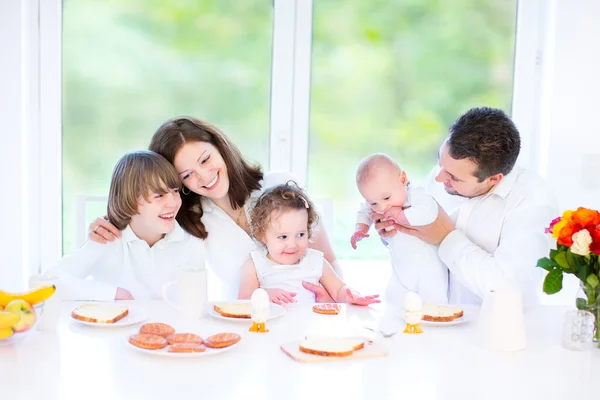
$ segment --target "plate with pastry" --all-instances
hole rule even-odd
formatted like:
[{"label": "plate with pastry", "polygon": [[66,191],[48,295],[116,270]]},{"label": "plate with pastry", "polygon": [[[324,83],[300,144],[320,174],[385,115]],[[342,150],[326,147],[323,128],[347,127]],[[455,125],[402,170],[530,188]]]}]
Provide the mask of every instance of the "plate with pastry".
[{"label": "plate with pastry", "polygon": [[[214,317],[232,321],[242,321],[251,322],[251,304],[249,300],[239,300],[235,301],[229,301],[209,303],[209,314]],[[268,320],[274,319],[283,315],[287,312],[286,308],[280,305],[272,303],[269,303],[269,315]]]},{"label": "plate with pastry", "polygon": [[373,341],[367,338],[317,337],[305,337],[304,339],[282,344],[279,348],[293,359],[300,362],[323,362],[343,360],[354,360],[381,357],[388,355],[386,348],[380,343]]},{"label": "plate with pastry", "polygon": [[116,304],[98,304],[84,304],[74,309],[71,313],[71,318],[75,321],[82,324],[95,327],[123,327],[139,323],[147,319],[146,311],[140,307],[132,305],[125,306]]},{"label": "plate with pastry", "polygon": [[465,313],[465,309],[461,307],[450,305],[436,305],[424,304],[422,310],[423,316],[420,324],[432,326],[451,326],[460,324],[469,321],[471,318],[471,313]]},{"label": "plate with pastry", "polygon": [[179,358],[186,358],[206,356],[221,353],[229,350],[235,347],[241,339],[241,335],[234,333],[218,333],[204,338],[196,333],[181,332],[175,332],[175,329],[164,323],[150,323],[141,327],[139,332],[129,336],[127,343],[130,347],[140,352],[152,355]]}]

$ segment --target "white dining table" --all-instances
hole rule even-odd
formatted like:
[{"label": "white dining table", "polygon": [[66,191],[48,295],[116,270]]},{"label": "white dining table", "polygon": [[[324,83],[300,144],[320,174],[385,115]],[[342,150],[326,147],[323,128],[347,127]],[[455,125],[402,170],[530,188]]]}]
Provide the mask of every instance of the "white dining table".
[{"label": "white dining table", "polygon": [[[561,336],[565,307],[542,306],[526,312],[527,346],[523,351],[503,353],[489,351],[479,347],[476,337],[478,308],[466,308],[469,321],[459,325],[438,327],[422,326],[424,334],[416,335],[398,333],[388,338],[363,327],[376,327],[385,307],[381,305],[368,307],[346,306],[339,315],[329,316],[313,313],[309,305],[295,305],[284,315],[267,323],[268,333],[249,333],[250,322],[227,321],[208,315],[198,320],[185,319],[169,306],[161,301],[139,302],[120,302],[143,308],[151,321],[168,323],[179,331],[195,332],[204,337],[218,332],[236,332],[242,336],[241,341],[229,351],[202,357],[174,358],[142,353],[130,347],[126,339],[137,332],[142,323],[124,327],[103,328],[86,326],[72,319],[69,313],[80,303],[64,302],[56,331],[32,330],[20,339],[0,346],[0,398],[5,399],[235,399],[461,399],[597,399],[600,382],[600,350],[591,344],[585,351],[569,351],[561,345]],[[388,352],[387,357],[318,363],[301,363],[293,360],[280,349],[280,344],[302,339],[306,335],[324,335],[363,336],[382,344]]]}]

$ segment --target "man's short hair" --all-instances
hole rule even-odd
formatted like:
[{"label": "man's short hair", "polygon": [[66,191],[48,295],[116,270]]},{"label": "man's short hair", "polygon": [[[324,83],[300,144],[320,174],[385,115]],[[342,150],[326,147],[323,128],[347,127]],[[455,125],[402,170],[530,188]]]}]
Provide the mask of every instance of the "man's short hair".
[{"label": "man's short hair", "polygon": [[520,151],[520,135],[514,123],[502,110],[488,107],[482,107],[471,109],[457,119],[450,129],[450,133],[447,142],[450,156],[455,159],[468,159],[478,165],[475,175],[480,182],[499,173],[506,175],[513,169]]},{"label": "man's short hair", "polygon": [[162,156],[151,151],[137,151],[124,155],[114,167],[109,193],[107,213],[109,220],[117,229],[122,230],[130,223],[131,217],[138,213],[139,199],[143,198],[147,201],[152,201],[148,197],[151,193],[164,194],[171,190],[181,188],[181,181],[174,167]]}]

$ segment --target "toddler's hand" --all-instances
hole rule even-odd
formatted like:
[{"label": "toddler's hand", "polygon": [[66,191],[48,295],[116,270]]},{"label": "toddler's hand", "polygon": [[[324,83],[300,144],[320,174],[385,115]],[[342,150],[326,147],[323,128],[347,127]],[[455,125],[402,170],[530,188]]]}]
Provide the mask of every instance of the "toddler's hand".
[{"label": "toddler's hand", "polygon": [[394,222],[402,224],[405,223],[406,218],[404,215],[404,211],[402,207],[398,206],[394,206],[387,209],[384,213],[384,218],[388,219],[392,219]]},{"label": "toddler's hand", "polygon": [[378,299],[379,295],[366,296],[354,295],[350,289],[346,289],[346,293],[348,300],[351,304],[363,306],[366,306],[370,304],[377,303],[382,302]]},{"label": "toddler's hand", "polygon": [[368,225],[360,224],[361,226],[357,228],[351,238],[351,244],[354,250],[355,249],[357,248],[357,242],[365,238],[369,237],[368,233],[369,227]]},{"label": "toddler's hand", "polygon": [[116,300],[134,300],[134,298],[131,293],[127,290],[123,288],[118,287],[116,292],[115,299]]},{"label": "toddler's hand", "polygon": [[289,303],[295,303],[294,297],[296,296],[296,293],[283,290],[284,289],[273,288],[275,289],[265,289],[269,296],[270,301],[276,304]]}]

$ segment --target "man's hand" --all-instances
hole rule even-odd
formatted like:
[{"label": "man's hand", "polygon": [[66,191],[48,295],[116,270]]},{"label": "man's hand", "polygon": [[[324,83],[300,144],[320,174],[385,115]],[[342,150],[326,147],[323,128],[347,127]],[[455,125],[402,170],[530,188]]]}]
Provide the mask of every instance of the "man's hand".
[{"label": "man's hand", "polygon": [[369,227],[368,225],[360,223],[361,224],[357,224],[356,229],[354,233],[351,238],[351,244],[354,250],[357,248],[357,242],[365,238],[369,237],[368,233]]},{"label": "man's hand", "polygon": [[395,207],[389,207],[384,213],[384,219],[388,219],[387,220],[391,219],[395,222],[402,225],[410,225],[405,215],[404,210],[402,207],[398,206],[393,206]]},{"label": "man's hand", "polygon": [[295,303],[294,297],[296,296],[296,293],[286,291],[282,289],[276,288],[271,289],[265,289],[269,296],[270,301],[276,304],[289,303]]},{"label": "man's hand", "polygon": [[[373,212],[371,215],[371,219],[375,222],[375,228],[380,237],[385,240],[394,236],[397,232],[396,225],[393,220],[386,220],[382,214],[377,213]],[[391,228],[389,230],[385,228]]]},{"label": "man's hand", "polygon": [[408,227],[397,224],[394,224],[394,228],[398,231],[417,237],[425,242],[436,245],[439,245],[446,237],[450,233],[455,230],[455,228],[450,218],[444,210],[438,204],[438,215],[436,219],[432,224],[424,226],[414,226]]},{"label": "man's hand", "polygon": [[315,302],[320,303],[331,303],[336,302],[327,291],[327,290],[320,286],[307,282],[303,281],[302,284],[305,289],[315,294]]},{"label": "man's hand", "polygon": [[115,299],[116,300],[134,300],[134,298],[130,292],[124,288],[118,287],[116,292]]}]

